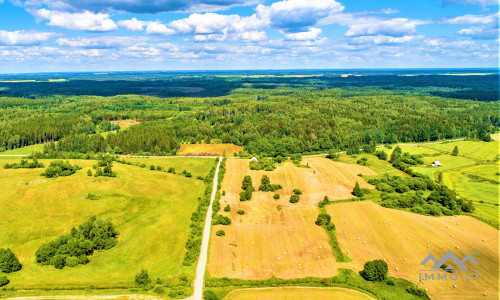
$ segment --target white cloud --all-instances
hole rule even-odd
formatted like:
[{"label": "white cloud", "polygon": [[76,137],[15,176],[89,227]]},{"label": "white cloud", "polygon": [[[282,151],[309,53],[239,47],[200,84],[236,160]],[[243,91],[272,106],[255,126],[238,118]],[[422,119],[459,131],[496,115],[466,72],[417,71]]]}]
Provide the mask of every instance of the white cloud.
[{"label": "white cloud", "polygon": [[320,28],[310,28],[309,31],[305,32],[289,33],[285,33],[284,35],[287,40],[313,40],[317,39],[318,35],[322,33],[322,29]]},{"label": "white cloud", "polygon": [[377,36],[361,36],[353,38],[350,42],[352,44],[367,44],[384,45],[397,44],[408,43],[420,37],[416,36],[406,36],[398,37],[379,35],[375,35]]},{"label": "white cloud", "polygon": [[146,29],[146,33],[152,35],[170,35],[175,33],[175,30],[169,28],[163,24],[162,24],[158,22],[153,22],[148,25]]},{"label": "white cloud", "polygon": [[30,31],[26,31],[22,30],[18,31],[10,31],[0,30],[0,45],[17,46],[21,46],[38,45],[59,34],[51,32]]},{"label": "white cloud", "polygon": [[137,43],[148,39],[145,37],[119,36],[98,36],[100,37],[82,38],[79,37],[75,38],[60,38],[55,42],[60,46],[75,47],[84,48],[99,48],[103,49],[108,48],[119,48],[132,45]]},{"label": "white cloud", "polygon": [[237,23],[241,21],[241,17],[238,15],[222,15],[214,13],[199,14],[195,13],[186,18],[170,22],[169,25],[176,30],[179,34],[207,34],[218,33],[222,32],[225,28],[232,27],[232,25]]},{"label": "white cloud", "polygon": [[75,12],[90,11],[97,13],[105,11],[122,11],[134,13],[144,13],[177,12],[200,12],[225,10],[235,6],[244,6],[258,4],[261,0],[107,0],[41,0],[24,0],[24,5],[29,8],[39,8],[45,5],[51,9],[59,11]]},{"label": "white cloud", "polygon": [[118,25],[122,27],[124,27],[131,31],[142,31],[144,28],[145,27],[152,23],[151,21],[141,21],[135,18],[133,18],[129,20],[122,20],[117,22]]},{"label": "white cloud", "polygon": [[470,38],[474,39],[498,39],[499,37],[499,32],[498,28],[478,27],[471,27],[464,29],[460,30],[457,32],[459,35],[472,37]]},{"label": "white cloud", "polygon": [[493,24],[498,23],[499,16],[499,12],[494,14],[484,15],[471,15],[471,14],[443,20],[444,23],[461,25],[480,24]]},{"label": "white cloud", "polygon": [[291,32],[303,32],[308,31],[309,27],[314,26],[326,18],[342,12],[344,8],[341,4],[333,0],[284,0],[286,1],[275,2],[269,6],[259,5],[256,9],[258,18],[266,21],[271,27],[280,29]]},{"label": "white cloud", "polygon": [[35,12],[36,17],[42,19],[49,20],[48,25],[60,27],[73,30],[94,31],[98,31],[100,32],[118,30],[117,25],[110,19],[108,14],[100,13],[95,14],[89,11],[87,11],[80,13],[71,13],[55,11],[51,11],[46,9],[40,9]]},{"label": "white cloud", "polygon": [[419,25],[425,24],[426,22],[418,20],[412,20],[405,18],[382,19],[374,18],[362,18],[355,20],[350,20],[346,23],[353,22],[347,25],[349,28],[345,35],[355,37],[355,36],[376,35],[385,35],[390,36],[401,37],[407,35],[416,33],[416,26]]},{"label": "white cloud", "polygon": [[484,6],[497,5],[498,7],[499,1],[499,0],[442,0],[443,5],[459,4],[466,5],[472,5],[486,7]]}]

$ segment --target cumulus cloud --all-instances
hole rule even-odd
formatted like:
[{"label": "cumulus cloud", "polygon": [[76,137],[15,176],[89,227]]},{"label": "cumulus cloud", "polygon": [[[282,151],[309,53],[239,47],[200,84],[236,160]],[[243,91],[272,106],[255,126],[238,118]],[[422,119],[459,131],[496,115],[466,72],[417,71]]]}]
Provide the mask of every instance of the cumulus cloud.
[{"label": "cumulus cloud", "polygon": [[72,0],[27,0],[23,2],[26,7],[39,8],[45,5],[51,9],[59,11],[74,12],[91,11],[95,13],[115,11],[121,11],[133,13],[149,13],[172,12],[188,12],[217,11],[224,10],[236,6],[254,5],[262,1],[257,0],[168,0],[80,0],[76,1]]},{"label": "cumulus cloud", "polygon": [[309,31],[305,32],[287,33],[283,34],[287,40],[313,40],[317,39],[318,35],[322,33],[322,29],[320,28],[310,28]]},{"label": "cumulus cloud", "polygon": [[235,24],[241,21],[241,17],[238,15],[224,15],[213,13],[199,14],[195,13],[186,18],[174,21],[169,23],[169,27],[170,26],[175,29],[178,33],[183,34],[207,34],[218,33],[222,32],[226,28],[230,28]]},{"label": "cumulus cloud", "polygon": [[499,37],[499,32],[498,28],[476,27],[471,27],[464,29],[460,30],[457,32],[459,35],[472,37],[470,38],[474,39],[498,39]]},{"label": "cumulus cloud", "polygon": [[483,7],[493,5],[499,5],[499,0],[442,0],[442,4],[445,5],[457,4],[468,5],[482,6]]},{"label": "cumulus cloud", "polygon": [[472,15],[472,14],[460,16],[453,18],[444,19],[443,22],[449,24],[463,25],[478,24],[494,24],[498,23],[499,16],[499,12],[494,14],[484,15]]},{"label": "cumulus cloud", "polygon": [[157,22],[153,22],[148,25],[146,29],[146,33],[152,35],[170,35],[175,33],[175,30],[172,29],[161,23]]},{"label": "cumulus cloud", "polygon": [[129,20],[122,20],[117,22],[118,25],[122,27],[124,27],[131,31],[142,31],[144,28],[145,27],[152,23],[153,22],[147,21],[141,21],[136,18],[133,18]]},{"label": "cumulus cloud", "polygon": [[258,18],[266,21],[271,27],[281,29],[288,32],[308,32],[310,27],[315,26],[324,19],[340,13],[344,10],[344,7],[339,3],[333,0],[310,0],[306,1],[302,0],[284,0],[286,1],[275,2],[269,6],[259,5],[256,9]]},{"label": "cumulus cloud", "polygon": [[416,33],[416,26],[419,25],[425,24],[426,22],[418,20],[412,20],[405,18],[382,19],[374,18],[361,18],[347,25],[349,28],[345,35],[353,37],[357,36],[374,35],[384,35],[388,36],[401,37],[407,35]]},{"label": "cumulus cloud", "polygon": [[46,20],[50,21],[46,25],[75,30],[92,31],[101,32],[117,30],[117,26],[114,21],[110,19],[108,14],[98,13],[97,14],[87,11],[80,13],[71,13],[55,11],[51,11],[46,9],[40,9],[35,12],[35,16],[40,19]]},{"label": "cumulus cloud", "polygon": [[129,46],[137,43],[148,39],[144,37],[118,36],[98,36],[100,37],[80,38],[81,37],[73,38],[60,38],[55,42],[60,46],[72,47],[85,48],[95,48],[100,49],[113,48],[117,48]]},{"label": "cumulus cloud", "polygon": [[375,35],[377,36],[361,36],[353,38],[350,42],[352,44],[367,44],[384,45],[397,44],[408,43],[420,37],[416,36],[406,36],[398,37],[379,35]]},{"label": "cumulus cloud", "polygon": [[0,30],[0,45],[15,46],[25,46],[38,45],[59,34],[51,32],[30,31],[26,31],[22,30],[18,31],[10,31]]}]

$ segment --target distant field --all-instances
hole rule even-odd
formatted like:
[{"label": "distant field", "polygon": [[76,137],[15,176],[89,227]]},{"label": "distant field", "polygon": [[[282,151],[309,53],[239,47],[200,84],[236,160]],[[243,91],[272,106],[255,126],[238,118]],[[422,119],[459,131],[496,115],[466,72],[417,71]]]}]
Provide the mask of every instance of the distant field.
[{"label": "distant field", "polygon": [[492,142],[468,141],[459,141],[455,142],[446,143],[438,144],[425,144],[425,147],[428,148],[446,152],[451,153],[456,145],[459,151],[459,156],[463,156],[478,160],[485,161],[491,161],[495,159],[499,154],[499,145],[498,141]]},{"label": "distant field", "polygon": [[[185,250],[184,246],[189,232],[190,217],[198,204],[197,197],[203,194],[204,188],[203,182],[196,179],[115,163],[113,167],[118,173],[117,178],[93,177],[87,176],[86,172],[96,161],[78,160],[70,160],[84,168],[72,176],[53,178],[40,177],[41,169],[3,169],[3,163],[14,162],[14,158],[0,158],[0,235],[1,247],[11,248],[17,255],[23,265],[23,270],[7,275],[11,282],[8,287],[23,289],[28,288],[63,288],[96,286],[101,287],[132,286],[135,274],[144,268],[148,270],[153,278],[163,278],[174,277],[184,273],[193,278],[194,268],[181,266]],[[35,252],[44,243],[50,241],[63,234],[67,234],[73,226],[77,226],[93,215],[112,219],[120,234],[118,245],[109,250],[93,255],[89,264],[58,270],[51,266],[42,266],[35,263]],[[85,199],[89,191],[101,197],[97,200]],[[50,161],[43,160],[47,165]]]},{"label": "distant field", "polygon": [[224,153],[229,156],[231,156],[238,152],[242,151],[243,147],[232,144],[182,144],[177,154],[180,155],[197,155],[201,154],[214,155],[223,155]]},{"label": "distant field", "polygon": [[191,158],[169,157],[158,157],[132,158],[123,157],[120,159],[124,159],[133,163],[144,164],[147,166],[145,168],[149,170],[151,165],[157,166],[161,166],[163,170],[167,170],[171,167],[175,168],[176,173],[181,173],[184,169],[188,172],[192,173],[193,177],[201,176],[205,177],[209,172],[212,167],[213,158]]},{"label": "distant field", "polygon": [[44,144],[37,144],[29,146],[28,146],[12,150],[8,150],[3,152],[0,152],[0,156],[3,155],[30,155],[32,152],[37,151],[42,152],[43,150]]},{"label": "distant field", "polygon": [[[426,166],[417,166],[412,168],[414,171],[428,175],[432,178],[434,178],[434,174],[438,171],[442,172],[447,171],[473,165],[477,163],[472,159],[460,156],[454,156],[446,154],[442,155],[422,158]],[[438,167],[432,167],[431,164],[435,161],[440,161],[442,165]]]},{"label": "distant field", "polygon": [[433,155],[440,154],[441,152],[437,150],[425,147],[425,144],[417,145],[398,144],[400,145],[393,145],[391,149],[389,149],[381,148],[376,150],[382,150],[386,151],[389,156],[394,150],[396,146],[400,147],[403,153],[408,152],[411,154],[420,155],[430,156]]},{"label": "distant field", "polygon": [[[379,159],[375,156],[370,154],[361,154],[352,156],[344,154],[340,154],[339,161],[344,162],[351,164],[356,164],[356,162],[362,158],[367,158],[367,167],[373,170],[379,174],[387,173],[391,175],[406,177],[410,176],[399,170],[394,168],[388,161],[384,161]],[[392,153],[392,150],[388,149],[382,149],[388,154]],[[375,175],[373,174],[365,174],[368,175]]]},{"label": "distant field", "polygon": [[300,300],[304,299],[313,300],[338,299],[352,300],[373,299],[372,297],[357,291],[343,288],[319,288],[285,287],[278,288],[268,288],[250,289],[236,290],[227,295],[223,300],[251,300],[255,299],[264,300]]},{"label": "distant field", "polygon": [[[327,209],[336,225],[340,246],[352,259],[356,270],[361,270],[366,260],[381,259],[386,259],[389,266],[389,275],[404,278],[418,284],[422,288],[427,288],[431,298],[440,299],[476,298],[493,299],[498,299],[499,263],[499,241],[498,230],[468,216],[438,217],[424,216],[403,211],[384,208],[370,201],[363,201],[329,205]],[[469,253],[478,260],[480,266],[472,266],[480,272],[478,281],[446,280],[427,280],[419,283],[419,270],[430,268],[431,263],[425,266],[419,266],[420,262],[431,253],[438,259],[450,250],[461,259]],[[482,296],[486,293],[487,297]]]},{"label": "distant field", "polygon": [[[318,213],[317,204],[327,194],[331,200],[351,198],[351,192],[357,180],[362,187],[372,187],[356,174],[361,173],[375,175],[375,172],[365,167],[334,162],[325,158],[316,157],[312,158],[304,158],[303,164],[308,164],[310,168],[297,167],[288,162],[271,172],[261,171],[251,171],[248,166],[249,160],[237,159],[229,159],[226,164],[227,171],[221,189],[225,194],[221,199],[221,208],[229,204],[232,208],[229,213],[221,210],[221,214],[229,216],[234,224],[227,226],[217,225],[212,229],[211,248],[208,270],[212,276],[251,279],[264,279],[274,276],[282,278],[297,278],[310,276],[323,277],[336,275],[339,268],[348,267],[349,263],[336,263],[334,255],[328,242],[328,238],[324,229],[314,224]],[[271,177],[271,182],[282,185],[284,189],[277,191],[281,198],[275,201],[271,192],[254,192],[251,201],[242,202],[238,199],[242,180],[245,175],[251,175],[254,187],[258,190],[263,173]],[[294,188],[298,188],[303,192],[300,202],[295,204],[288,203]],[[223,237],[216,236],[215,232],[221,229],[227,234]],[[236,214],[239,209],[246,211],[244,215]]]}]

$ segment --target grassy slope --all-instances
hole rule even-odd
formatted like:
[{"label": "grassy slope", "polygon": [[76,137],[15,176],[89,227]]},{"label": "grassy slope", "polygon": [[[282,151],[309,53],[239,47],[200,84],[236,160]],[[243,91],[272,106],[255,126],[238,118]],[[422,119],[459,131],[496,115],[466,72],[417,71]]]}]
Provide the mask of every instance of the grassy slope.
[{"label": "grassy slope", "polygon": [[[132,285],[135,274],[143,268],[148,269],[153,277],[165,278],[183,273],[194,275],[194,267],[188,268],[181,266],[184,253],[184,247],[189,229],[189,219],[197,204],[196,198],[201,195],[204,189],[203,182],[199,180],[115,163],[114,168],[118,173],[118,178],[88,177],[85,172],[95,161],[73,161],[84,168],[72,176],[49,179],[40,176],[41,169],[32,169],[4,170],[2,164],[16,160],[1,158],[0,163],[0,238],[3,247],[9,247],[16,253],[24,266],[22,271],[7,275],[11,281],[10,287],[23,288],[56,287],[61,288],[79,286],[103,286]],[[120,234],[118,245],[110,250],[95,254],[88,265],[58,270],[50,266],[40,266],[34,262],[34,255],[40,245],[68,232],[72,227],[80,224],[93,214],[105,218],[112,218]],[[94,201],[83,198],[89,191],[100,195],[101,199]]]},{"label": "grassy slope", "polygon": [[34,145],[28,146],[12,150],[8,150],[3,152],[0,152],[0,155],[29,155],[34,151],[38,151],[42,152],[43,150],[44,144],[36,144]]},{"label": "grassy slope", "polygon": [[145,168],[149,170],[150,165],[160,166],[166,171],[171,167],[175,168],[176,173],[180,173],[184,170],[192,173],[193,177],[202,176],[206,176],[210,170],[213,164],[214,159],[210,158],[187,158],[165,157],[152,157],[150,158],[121,158],[122,160],[124,159],[133,163],[145,164],[147,166]]}]

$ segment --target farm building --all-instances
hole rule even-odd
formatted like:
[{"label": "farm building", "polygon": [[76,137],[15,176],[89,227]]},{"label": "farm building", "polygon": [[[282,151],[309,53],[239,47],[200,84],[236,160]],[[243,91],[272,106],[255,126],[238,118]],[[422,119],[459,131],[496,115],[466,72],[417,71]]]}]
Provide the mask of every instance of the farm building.
[{"label": "farm building", "polygon": [[435,161],[431,163],[432,167],[438,167],[442,165],[440,161]]},{"label": "farm building", "polygon": [[252,157],[250,161],[253,162],[258,162],[258,159],[256,157]]}]

